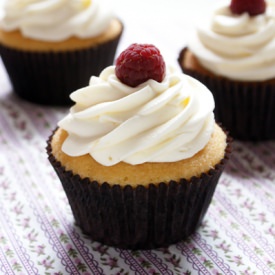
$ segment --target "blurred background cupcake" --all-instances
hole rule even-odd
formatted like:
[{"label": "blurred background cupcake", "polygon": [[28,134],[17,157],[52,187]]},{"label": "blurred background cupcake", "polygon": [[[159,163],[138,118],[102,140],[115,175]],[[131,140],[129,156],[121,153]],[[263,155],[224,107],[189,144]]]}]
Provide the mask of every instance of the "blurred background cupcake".
[{"label": "blurred background cupcake", "polygon": [[206,85],[213,93],[216,105],[215,110],[216,119],[224,125],[235,139],[260,141],[275,138],[275,129],[274,125],[275,117],[275,16],[274,7],[269,3],[262,0],[245,1],[237,0],[224,1],[207,17],[199,22],[196,31],[191,37],[187,47],[182,50],[178,60],[183,72],[196,78]]},{"label": "blurred background cupcake", "polygon": [[17,0],[7,0],[4,5],[3,15],[0,24],[0,54],[13,86],[14,92],[24,99],[36,103],[48,105],[67,105],[71,103],[68,95],[73,91],[88,84],[91,75],[98,75],[103,68],[113,63],[117,46],[123,30],[123,24],[113,15],[110,3],[104,0],[58,0],[54,1],[44,0],[21,1]]}]

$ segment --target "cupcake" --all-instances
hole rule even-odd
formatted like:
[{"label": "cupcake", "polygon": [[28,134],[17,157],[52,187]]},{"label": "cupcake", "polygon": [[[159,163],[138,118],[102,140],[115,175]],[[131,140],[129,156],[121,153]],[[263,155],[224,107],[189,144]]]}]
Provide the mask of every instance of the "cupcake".
[{"label": "cupcake", "polygon": [[269,4],[261,0],[247,1],[233,0],[231,3],[227,2],[216,8],[211,16],[200,22],[196,31],[185,48],[181,52],[178,60],[183,72],[197,79],[208,87],[213,94],[215,102],[215,118],[225,126],[233,137],[240,140],[261,141],[275,138],[275,130],[273,126],[275,118],[275,15],[274,8]]},{"label": "cupcake", "polygon": [[129,249],[146,249],[166,246],[185,239],[198,228],[206,212],[230,152],[230,140],[220,126],[215,123],[213,111],[214,105],[213,96],[205,86],[193,78],[166,67],[160,52],[155,46],[148,44],[133,44],[120,54],[115,64],[104,69],[98,77],[92,76],[89,85],[72,93],[71,98],[75,103],[66,116],[62,119],[48,141],[47,151],[50,162],[60,179],[67,196],[77,225],[93,240],[112,246]]},{"label": "cupcake", "polygon": [[4,6],[3,16],[0,22],[0,53],[4,64],[13,86],[14,92],[24,99],[35,103],[47,105],[67,105],[72,104],[68,95],[75,90],[88,85],[90,76],[99,74],[103,68],[112,64],[118,43],[123,30],[123,25],[112,13],[110,6],[105,0],[83,0],[79,1],[65,0],[52,1],[48,0],[25,1],[7,0]]}]

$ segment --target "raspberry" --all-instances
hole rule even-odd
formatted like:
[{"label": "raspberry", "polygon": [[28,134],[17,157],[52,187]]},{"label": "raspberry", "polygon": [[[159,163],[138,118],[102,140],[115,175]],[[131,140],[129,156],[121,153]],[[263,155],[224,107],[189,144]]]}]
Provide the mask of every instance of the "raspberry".
[{"label": "raspberry", "polygon": [[115,65],[116,65],[115,72],[118,79],[125,84],[134,87],[150,79],[157,80],[155,81],[161,82],[165,75],[165,63],[161,54],[159,50],[154,45],[148,44],[135,44],[130,45],[127,49],[122,52],[116,60]]},{"label": "raspberry", "polygon": [[261,14],[265,12],[266,6],[266,2],[263,0],[231,0],[230,8],[232,13],[237,14],[241,14],[245,12],[248,12],[250,16],[253,16]]}]

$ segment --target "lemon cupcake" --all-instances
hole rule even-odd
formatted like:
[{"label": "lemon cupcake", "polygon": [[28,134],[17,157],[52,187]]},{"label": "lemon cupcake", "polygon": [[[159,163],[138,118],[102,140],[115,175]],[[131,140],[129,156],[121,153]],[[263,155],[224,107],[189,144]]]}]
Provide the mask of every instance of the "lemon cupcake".
[{"label": "lemon cupcake", "polygon": [[185,48],[181,52],[178,60],[183,72],[194,77],[206,85],[213,93],[216,105],[215,112],[216,120],[221,122],[229,131],[233,137],[242,140],[252,140],[257,141],[275,138],[275,130],[273,126],[275,118],[275,18],[274,6],[262,0],[246,1],[233,0],[225,2],[216,8],[210,16],[200,22],[196,31]]},{"label": "lemon cupcake", "polygon": [[186,238],[197,229],[207,210],[230,151],[230,142],[225,132],[215,123],[213,111],[214,105],[213,96],[206,87],[196,80],[179,72],[168,70],[158,49],[151,44],[133,44],[123,51],[116,61],[116,66],[110,66],[103,70],[99,77],[93,76],[88,86],[72,93],[71,98],[75,103],[66,117],[59,122],[57,128],[49,139],[47,149],[50,161],[61,181],[68,198],[76,222],[84,232],[91,236],[93,240],[117,247],[135,249],[144,249],[167,246]]},{"label": "lemon cupcake", "polygon": [[0,53],[14,89],[15,93],[24,99],[40,104],[55,105],[67,105],[72,103],[69,99],[69,94],[73,91],[88,84],[90,75],[98,75],[104,67],[112,64],[117,46],[123,30],[123,25],[113,14],[110,7],[106,1],[92,0],[84,0],[80,1],[62,0],[53,1],[45,0],[27,1],[7,0],[4,6],[4,15],[0,22]]}]

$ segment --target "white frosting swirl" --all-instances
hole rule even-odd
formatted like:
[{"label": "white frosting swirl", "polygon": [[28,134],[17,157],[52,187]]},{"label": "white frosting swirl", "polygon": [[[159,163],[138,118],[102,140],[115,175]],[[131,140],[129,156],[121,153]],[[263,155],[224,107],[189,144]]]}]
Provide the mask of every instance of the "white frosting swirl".
[{"label": "white frosting swirl", "polygon": [[245,81],[261,81],[275,77],[275,13],[271,6],[268,7],[265,13],[255,16],[249,16],[248,12],[240,15],[232,14],[228,3],[215,10],[210,19],[202,20],[198,27],[197,32],[190,42],[188,46],[198,59],[203,66],[216,74],[233,79]]},{"label": "white frosting swirl", "polygon": [[55,42],[65,40],[70,37],[75,36],[81,38],[87,38],[94,37],[102,33],[108,26],[113,17],[109,3],[104,0],[6,0],[4,8],[4,14],[0,24],[1,28],[6,31],[20,30],[24,37],[45,41]]},{"label": "white frosting swirl", "polygon": [[214,123],[214,101],[211,93],[206,87],[196,80],[180,73],[167,72],[165,79],[160,83],[153,80],[149,80],[133,88],[122,83],[115,75],[115,66],[111,66],[103,70],[99,77],[92,76],[89,86],[78,90],[70,95],[72,100],[76,102],[67,116],[57,124],[69,133],[61,149],[70,156],[77,156],[89,154],[98,162],[105,166],[110,166],[122,161],[133,165],[148,162],[173,162],[191,157],[203,148],[208,142],[213,131]]}]

